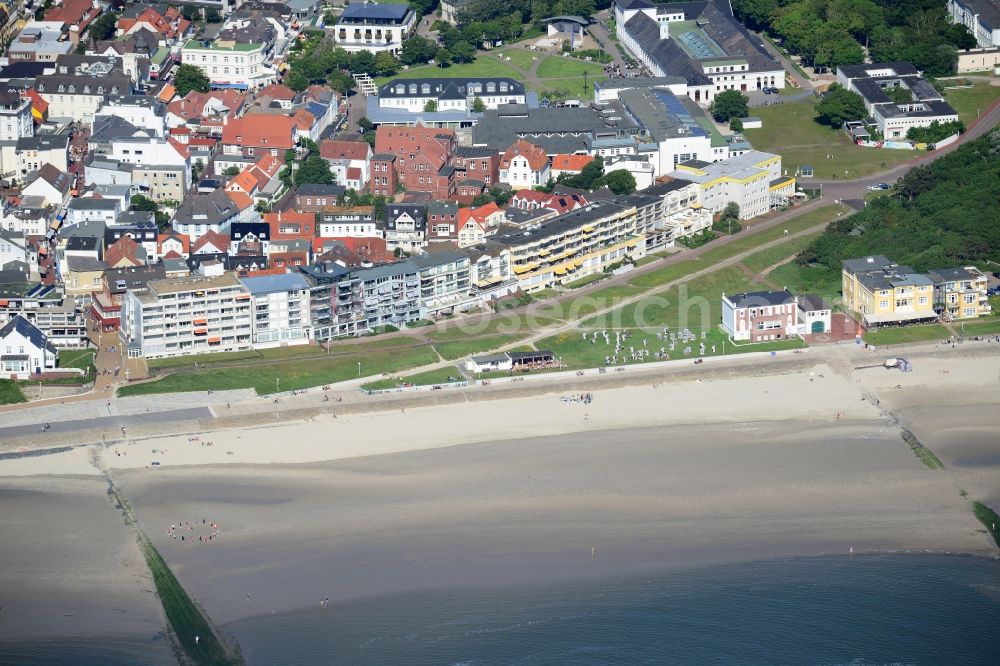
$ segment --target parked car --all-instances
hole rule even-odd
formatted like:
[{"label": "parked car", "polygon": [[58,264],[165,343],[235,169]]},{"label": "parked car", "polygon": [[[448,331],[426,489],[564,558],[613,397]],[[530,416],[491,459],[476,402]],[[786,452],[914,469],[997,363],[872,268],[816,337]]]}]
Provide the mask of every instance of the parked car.
[{"label": "parked car", "polygon": [[764,87],[762,90],[765,95],[770,95],[771,93],[771,88],[769,87]]}]

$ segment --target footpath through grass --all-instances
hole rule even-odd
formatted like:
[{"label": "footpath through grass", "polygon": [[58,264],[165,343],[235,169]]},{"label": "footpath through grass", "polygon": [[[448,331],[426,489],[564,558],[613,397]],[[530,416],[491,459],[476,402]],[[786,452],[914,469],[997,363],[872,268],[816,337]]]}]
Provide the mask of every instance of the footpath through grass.
[{"label": "footpath through grass", "polygon": [[362,388],[368,390],[379,390],[390,389],[405,385],[416,386],[431,386],[466,380],[457,367],[451,366],[416,374],[383,379],[363,385]]}]

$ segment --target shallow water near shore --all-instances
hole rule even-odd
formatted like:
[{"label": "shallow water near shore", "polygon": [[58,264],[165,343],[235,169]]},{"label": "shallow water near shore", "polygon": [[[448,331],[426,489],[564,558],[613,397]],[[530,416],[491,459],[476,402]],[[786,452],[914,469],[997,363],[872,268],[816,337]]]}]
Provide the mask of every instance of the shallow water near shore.
[{"label": "shallow water near shore", "polygon": [[464,590],[379,598],[317,608],[241,621],[226,627],[237,637],[249,664],[293,663],[300,664],[685,664],[995,664],[1000,648],[995,622],[1000,615],[1000,562],[981,558],[921,555],[875,555],[800,558],[677,572],[662,576],[498,590]]}]

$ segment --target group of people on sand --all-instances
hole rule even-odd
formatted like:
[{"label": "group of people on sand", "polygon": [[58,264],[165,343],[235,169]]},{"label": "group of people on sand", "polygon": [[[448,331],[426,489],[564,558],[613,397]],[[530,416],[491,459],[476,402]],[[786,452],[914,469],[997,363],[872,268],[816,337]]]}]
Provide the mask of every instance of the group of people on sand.
[{"label": "group of people on sand", "polygon": [[[182,532],[194,532],[198,525],[197,521],[193,522],[189,521],[183,521],[179,523],[171,525],[167,532],[168,537],[173,540],[179,540],[183,542],[191,543],[195,542],[195,534],[185,534]],[[221,530],[218,523],[210,522],[203,518],[201,524],[209,528],[209,534],[201,534],[197,535],[197,542],[207,543],[220,536]]]}]

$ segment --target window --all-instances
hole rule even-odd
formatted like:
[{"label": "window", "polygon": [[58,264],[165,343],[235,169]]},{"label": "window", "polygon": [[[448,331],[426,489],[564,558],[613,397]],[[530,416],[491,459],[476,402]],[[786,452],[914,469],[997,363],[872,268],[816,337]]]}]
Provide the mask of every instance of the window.
[{"label": "window", "polygon": [[880,309],[887,309],[888,307],[888,300],[880,300],[880,306],[879,304]]},{"label": "window", "polygon": [[963,312],[965,317],[970,317],[975,316],[975,308],[964,308]]},{"label": "window", "polygon": [[[973,304],[975,301],[975,294],[966,294],[963,299],[965,304]],[[922,300],[926,300],[924,299],[922,298]]]}]

